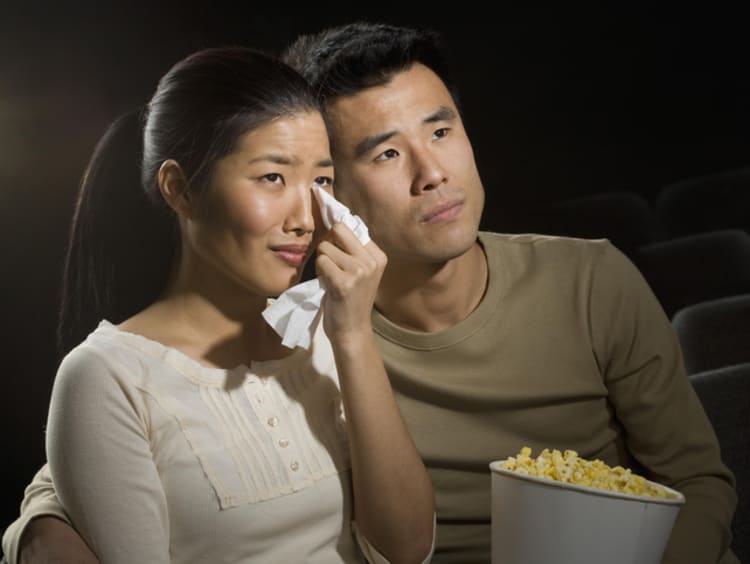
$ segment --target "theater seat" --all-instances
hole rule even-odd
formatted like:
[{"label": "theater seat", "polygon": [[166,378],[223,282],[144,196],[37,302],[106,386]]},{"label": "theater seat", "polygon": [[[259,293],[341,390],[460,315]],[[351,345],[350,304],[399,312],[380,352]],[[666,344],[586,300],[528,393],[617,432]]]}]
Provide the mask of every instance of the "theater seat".
[{"label": "theater seat", "polygon": [[700,399],[717,435],[723,459],[725,463],[735,475],[737,486],[738,504],[732,526],[733,541],[732,548],[741,563],[750,563],[750,431],[750,363],[724,367],[691,375],[689,378]]},{"label": "theater seat", "polygon": [[608,191],[547,203],[518,212],[512,222],[513,232],[529,232],[585,238],[606,238],[626,254],[630,254],[633,248],[653,242],[656,238],[657,231],[652,207],[645,198],[637,193],[628,191]]},{"label": "theater seat", "polygon": [[731,228],[741,229],[750,232],[750,167],[746,167],[684,180],[665,186],[659,190],[654,201],[654,214],[662,230],[660,236],[664,238],[678,237],[708,231]]},{"label": "theater seat", "polygon": [[691,374],[724,366],[750,362],[750,293],[702,302],[687,306],[676,312],[672,319],[672,323],[681,345],[687,372]]},{"label": "theater seat", "polygon": [[670,319],[680,308],[700,302],[740,294],[750,293],[750,234],[741,230],[731,229],[709,232],[652,243],[638,247],[631,258],[641,271]]}]

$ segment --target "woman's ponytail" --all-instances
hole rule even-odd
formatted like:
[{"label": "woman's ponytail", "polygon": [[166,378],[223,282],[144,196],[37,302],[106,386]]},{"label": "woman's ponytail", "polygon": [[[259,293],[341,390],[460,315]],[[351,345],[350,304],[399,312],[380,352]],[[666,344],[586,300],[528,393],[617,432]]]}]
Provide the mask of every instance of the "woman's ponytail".
[{"label": "woman's ponytail", "polygon": [[111,124],[97,145],[81,181],[71,228],[63,274],[61,304],[58,325],[58,348],[62,357],[87,337],[103,318],[117,324],[133,315],[154,301],[165,286],[178,245],[175,218],[164,206],[159,207],[146,195],[141,182],[141,162],[143,150],[142,111],[138,110],[123,115]]}]

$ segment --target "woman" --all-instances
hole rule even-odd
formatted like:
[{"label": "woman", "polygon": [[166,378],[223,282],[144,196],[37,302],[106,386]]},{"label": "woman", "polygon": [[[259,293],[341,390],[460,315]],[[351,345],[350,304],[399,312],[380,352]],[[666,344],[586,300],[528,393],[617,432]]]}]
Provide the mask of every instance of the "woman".
[{"label": "woman", "polygon": [[[421,561],[429,557],[434,511],[430,481],[402,423],[371,333],[370,312],[386,257],[372,241],[364,247],[344,224],[336,224],[316,247],[313,238],[317,210],[309,188],[314,182],[331,190],[333,170],[324,122],[316,101],[302,78],[277,60],[246,48],[201,50],[178,63],[161,80],[144,116],[141,176],[148,200],[127,180],[136,165],[122,148],[122,139],[141,131],[132,117],[116,124],[98,147],[83,182],[74,222],[66,267],[60,334],[63,350],[99,325],[63,359],[53,388],[47,432],[47,451],[54,487],[71,521],[101,562],[321,562],[392,561]],[[316,250],[316,270],[327,291],[323,306],[323,331],[317,331],[311,350],[287,350],[261,316],[267,301],[298,281],[305,261]]]}]

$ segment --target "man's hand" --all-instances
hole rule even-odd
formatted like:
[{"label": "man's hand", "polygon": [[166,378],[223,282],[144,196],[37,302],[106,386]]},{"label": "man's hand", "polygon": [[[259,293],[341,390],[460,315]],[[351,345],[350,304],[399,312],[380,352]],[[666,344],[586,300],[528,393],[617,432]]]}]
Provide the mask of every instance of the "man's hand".
[{"label": "man's hand", "polygon": [[72,527],[63,521],[53,516],[43,516],[34,519],[28,524],[21,538],[19,553],[19,564],[99,564],[98,559],[84,541]]}]

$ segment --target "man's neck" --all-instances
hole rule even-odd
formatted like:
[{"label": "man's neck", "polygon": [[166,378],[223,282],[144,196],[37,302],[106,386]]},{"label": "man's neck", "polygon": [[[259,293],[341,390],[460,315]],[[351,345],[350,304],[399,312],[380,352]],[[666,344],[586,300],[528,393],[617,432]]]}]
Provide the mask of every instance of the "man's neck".
[{"label": "man's neck", "polygon": [[481,246],[477,241],[467,252],[442,264],[389,261],[381,282],[375,305],[377,310],[390,321],[407,329],[424,332],[434,332],[447,329],[468,317],[480,303],[486,290],[488,270],[487,259]]}]

